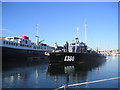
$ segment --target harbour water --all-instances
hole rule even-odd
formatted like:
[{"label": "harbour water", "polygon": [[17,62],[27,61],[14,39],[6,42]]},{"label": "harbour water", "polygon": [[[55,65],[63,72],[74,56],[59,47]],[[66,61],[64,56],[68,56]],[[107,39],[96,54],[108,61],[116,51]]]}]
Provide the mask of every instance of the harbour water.
[{"label": "harbour water", "polygon": [[[52,88],[54,89],[59,87],[63,85],[67,85],[72,84],[86,82],[105,79],[111,78],[118,77],[118,60],[120,59],[119,56],[107,56],[105,61],[101,63],[97,64],[83,65],[84,64],[76,65],[68,65],[62,66],[64,65],[51,66],[47,64],[49,63],[43,59],[43,63],[42,61],[38,62],[20,63],[15,64],[15,63],[3,65],[2,76],[2,88]],[[100,82],[83,85],[71,87],[68,88],[119,88],[118,79],[114,79],[116,80],[112,80]]]}]

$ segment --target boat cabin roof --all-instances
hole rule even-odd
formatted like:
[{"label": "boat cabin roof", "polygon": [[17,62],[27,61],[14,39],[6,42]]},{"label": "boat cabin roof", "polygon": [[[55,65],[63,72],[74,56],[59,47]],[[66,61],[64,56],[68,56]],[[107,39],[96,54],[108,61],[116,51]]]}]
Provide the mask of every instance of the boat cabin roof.
[{"label": "boat cabin roof", "polygon": [[6,37],[6,39],[21,39],[18,37]]}]

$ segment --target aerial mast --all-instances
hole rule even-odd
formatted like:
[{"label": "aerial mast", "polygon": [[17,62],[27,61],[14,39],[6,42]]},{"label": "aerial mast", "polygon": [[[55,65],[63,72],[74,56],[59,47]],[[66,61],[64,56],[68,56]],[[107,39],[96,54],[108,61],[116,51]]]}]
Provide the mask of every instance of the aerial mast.
[{"label": "aerial mast", "polygon": [[38,28],[39,24],[36,24],[36,32],[37,32],[35,36],[36,38],[36,45],[40,44],[39,43],[39,39],[38,32]]},{"label": "aerial mast", "polygon": [[79,27],[77,27],[76,30],[77,30],[75,38],[76,42],[79,42],[79,37],[78,39],[79,33]]},{"label": "aerial mast", "polygon": [[85,21],[84,25],[85,37],[85,42],[87,45],[87,32],[86,34],[87,23]]}]

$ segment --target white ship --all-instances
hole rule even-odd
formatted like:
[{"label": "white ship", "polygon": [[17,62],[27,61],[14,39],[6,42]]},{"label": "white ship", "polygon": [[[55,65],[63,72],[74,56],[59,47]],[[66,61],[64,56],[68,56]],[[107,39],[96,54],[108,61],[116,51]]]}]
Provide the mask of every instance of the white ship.
[{"label": "white ship", "polygon": [[45,52],[50,52],[54,49],[53,48],[46,44],[45,44],[38,42],[34,43],[30,41],[32,40],[28,39],[30,38],[26,36],[22,36],[22,38],[16,37],[1,37],[0,40],[0,48],[2,48],[2,58],[4,59],[19,58],[17,59],[21,58],[34,57],[40,57],[45,55]]}]

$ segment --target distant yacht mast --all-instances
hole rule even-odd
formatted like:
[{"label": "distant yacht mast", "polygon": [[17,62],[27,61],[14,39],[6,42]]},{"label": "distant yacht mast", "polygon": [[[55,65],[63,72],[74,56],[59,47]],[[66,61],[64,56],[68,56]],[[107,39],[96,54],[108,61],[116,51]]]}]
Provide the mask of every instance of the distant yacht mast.
[{"label": "distant yacht mast", "polygon": [[38,32],[38,28],[39,24],[36,24],[36,32],[37,32],[35,36],[36,38],[36,45],[40,44],[39,43],[39,39]]}]

